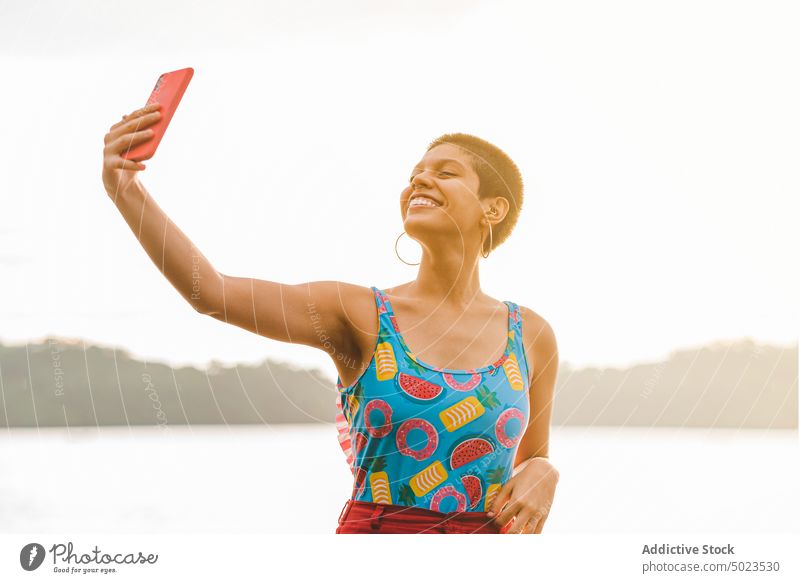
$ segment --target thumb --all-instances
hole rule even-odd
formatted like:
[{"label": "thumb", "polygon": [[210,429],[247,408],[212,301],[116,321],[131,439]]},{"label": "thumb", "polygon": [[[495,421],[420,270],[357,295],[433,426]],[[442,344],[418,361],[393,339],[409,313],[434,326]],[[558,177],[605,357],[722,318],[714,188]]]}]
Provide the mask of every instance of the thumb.
[{"label": "thumb", "polygon": [[507,482],[501,489],[493,501],[489,510],[487,513],[490,516],[494,516],[500,513],[503,507],[508,501],[510,499],[511,487]]}]

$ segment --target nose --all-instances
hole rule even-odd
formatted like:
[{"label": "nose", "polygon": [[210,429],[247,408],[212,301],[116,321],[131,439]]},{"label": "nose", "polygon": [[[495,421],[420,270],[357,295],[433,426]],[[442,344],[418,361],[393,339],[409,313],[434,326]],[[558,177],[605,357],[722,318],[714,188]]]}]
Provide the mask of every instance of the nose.
[{"label": "nose", "polygon": [[430,186],[430,183],[425,172],[424,171],[415,175],[411,182],[412,189],[416,190],[418,186]]}]

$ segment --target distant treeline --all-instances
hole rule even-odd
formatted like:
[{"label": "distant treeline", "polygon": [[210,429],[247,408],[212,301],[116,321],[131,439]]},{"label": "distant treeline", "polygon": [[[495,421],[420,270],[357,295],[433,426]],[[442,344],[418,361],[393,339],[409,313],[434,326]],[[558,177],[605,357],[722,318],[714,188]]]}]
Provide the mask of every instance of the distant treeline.
[{"label": "distant treeline", "polygon": [[[138,361],[123,349],[85,345],[79,341],[50,338],[38,343],[0,346],[0,427],[49,427],[112,425],[256,424],[333,422],[335,414],[336,382],[316,369],[307,370],[268,360],[256,365],[174,368],[164,363]],[[663,362],[647,363],[624,368],[575,368],[564,362],[559,372],[553,416],[553,425],[593,425],[779,428],[798,427],[797,345],[782,347],[762,345],[746,340],[674,352]]]},{"label": "distant treeline", "polygon": [[729,428],[798,428],[798,344],[784,347],[757,344],[748,339],[737,342],[718,343],[700,348],[673,351],[665,361],[639,364],[622,369],[612,368],[573,368],[566,364],[560,368],[553,414],[554,424],[573,425],[722,427]]}]

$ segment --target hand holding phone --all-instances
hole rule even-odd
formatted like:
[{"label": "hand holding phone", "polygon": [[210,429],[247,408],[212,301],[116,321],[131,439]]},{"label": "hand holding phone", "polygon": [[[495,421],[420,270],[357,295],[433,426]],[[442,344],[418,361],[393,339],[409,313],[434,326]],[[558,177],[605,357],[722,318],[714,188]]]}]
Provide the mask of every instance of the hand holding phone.
[{"label": "hand holding phone", "polygon": [[159,144],[164,135],[169,124],[195,71],[190,67],[162,74],[158,79],[145,106],[146,107],[154,103],[160,104],[160,118],[153,124],[149,128],[153,133],[151,138],[120,154],[123,159],[137,161],[148,160],[154,155]]}]

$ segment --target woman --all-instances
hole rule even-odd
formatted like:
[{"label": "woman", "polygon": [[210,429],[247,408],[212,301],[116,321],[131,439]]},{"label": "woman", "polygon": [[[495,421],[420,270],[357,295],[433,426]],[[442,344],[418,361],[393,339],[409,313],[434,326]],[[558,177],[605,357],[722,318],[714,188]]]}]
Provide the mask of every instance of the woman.
[{"label": "woman", "polygon": [[144,164],[123,159],[120,154],[152,136],[146,128],[160,118],[158,103],[125,115],[105,136],[103,179],[105,189],[155,264],[195,311],[273,339],[316,347],[328,353],[339,371],[337,402],[343,447],[354,476],[353,490],[340,515],[338,533],[540,533],[552,503],[559,473],[548,460],[549,426],[558,359],[556,340],[549,324],[532,310],[509,301],[501,302],[481,292],[478,263],[510,236],[522,204],[522,179],[516,166],[502,150],[483,140],[466,134],[448,134],[433,142],[413,171],[399,201],[405,232],[422,246],[423,254],[415,280],[386,289],[329,281],[292,285],[226,275],[218,272],[156,204],[137,177]]}]

